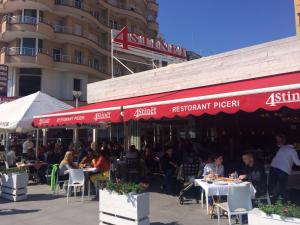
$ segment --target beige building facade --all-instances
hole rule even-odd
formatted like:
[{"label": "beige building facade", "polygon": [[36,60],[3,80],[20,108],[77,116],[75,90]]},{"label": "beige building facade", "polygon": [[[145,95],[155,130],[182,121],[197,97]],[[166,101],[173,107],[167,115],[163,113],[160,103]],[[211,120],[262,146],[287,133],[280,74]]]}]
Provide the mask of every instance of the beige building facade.
[{"label": "beige building facade", "polygon": [[[8,96],[24,96],[39,90],[67,102],[73,102],[72,90],[77,90],[83,93],[81,100],[86,102],[87,92],[87,84],[97,81],[111,78],[111,52],[110,35],[111,29],[120,29],[127,25],[130,31],[154,39],[158,33],[158,25],[156,21],[158,10],[158,5],[155,0],[33,0],[0,0],[1,25],[0,42],[1,47],[0,64],[8,65],[9,69],[8,84]],[[150,68],[142,64],[129,63],[130,68],[136,72],[144,71]],[[114,76],[121,76],[128,73],[125,68],[116,63]],[[144,59],[130,55],[132,61],[143,61]],[[130,57],[126,55],[122,57]]]}]

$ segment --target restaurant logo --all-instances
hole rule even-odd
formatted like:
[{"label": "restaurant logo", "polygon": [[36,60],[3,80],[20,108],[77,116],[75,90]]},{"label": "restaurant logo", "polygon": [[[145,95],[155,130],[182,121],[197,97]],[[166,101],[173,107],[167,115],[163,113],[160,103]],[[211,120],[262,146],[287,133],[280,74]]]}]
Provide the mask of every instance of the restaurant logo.
[{"label": "restaurant logo", "polygon": [[137,118],[139,118],[143,116],[148,116],[157,115],[157,111],[156,109],[158,108],[154,107],[149,107],[151,108],[140,108],[136,109],[135,114],[134,112],[134,117]]},{"label": "restaurant logo", "polygon": [[266,105],[272,106],[276,106],[279,104],[289,103],[300,102],[300,94],[299,92],[285,91],[287,92],[282,92],[272,93],[268,98],[266,102]]},{"label": "restaurant logo", "polygon": [[135,33],[129,33],[128,31],[128,27],[126,26],[120,31],[113,30],[113,42],[121,44],[123,49],[128,50],[129,48],[130,47],[137,48],[141,50],[146,50],[154,52],[168,56],[174,57],[186,60],[186,51],[184,48],[176,46],[177,45],[167,43],[162,40],[152,39],[149,38],[144,35],[139,35]]},{"label": "restaurant logo", "polygon": [[110,119],[111,117],[111,112],[98,112],[100,113],[96,113],[94,117],[94,121],[104,120],[106,119]]},{"label": "restaurant logo", "polygon": [[39,119],[39,125],[48,124],[50,123],[50,119]]}]

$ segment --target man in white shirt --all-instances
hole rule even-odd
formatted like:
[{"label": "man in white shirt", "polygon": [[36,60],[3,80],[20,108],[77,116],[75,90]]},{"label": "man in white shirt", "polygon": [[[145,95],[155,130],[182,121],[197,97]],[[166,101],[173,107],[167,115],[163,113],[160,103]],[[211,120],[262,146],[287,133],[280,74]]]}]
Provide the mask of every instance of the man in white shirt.
[{"label": "man in white shirt", "polygon": [[7,152],[6,159],[7,162],[9,167],[15,166],[15,165],[17,158],[16,156],[14,147],[11,147],[9,151]]},{"label": "man in white shirt", "polygon": [[274,196],[274,190],[277,186],[278,184],[279,188],[279,198],[283,201],[287,201],[286,194],[288,182],[288,178],[292,171],[292,168],[294,164],[298,166],[300,166],[300,160],[297,153],[295,149],[292,145],[288,145],[286,139],[285,135],[277,135],[276,138],[277,143],[279,147],[280,147],[272,161],[270,170],[269,181],[269,193]]},{"label": "man in white shirt", "polygon": [[29,137],[28,138],[23,144],[23,152],[22,150],[23,157],[25,157],[26,159],[28,151],[29,149],[33,149],[34,147],[34,145],[32,141],[30,140],[33,138]]}]

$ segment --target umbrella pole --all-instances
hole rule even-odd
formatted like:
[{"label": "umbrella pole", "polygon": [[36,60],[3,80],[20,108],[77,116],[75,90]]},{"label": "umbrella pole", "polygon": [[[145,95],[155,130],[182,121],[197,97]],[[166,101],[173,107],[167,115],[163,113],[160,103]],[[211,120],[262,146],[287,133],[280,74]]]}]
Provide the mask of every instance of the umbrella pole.
[{"label": "umbrella pole", "polygon": [[39,129],[37,129],[36,133],[37,131],[36,136],[36,152],[35,150],[36,156],[36,160],[38,158],[38,154],[39,142]]},{"label": "umbrella pole", "polygon": [[9,146],[8,147],[9,143],[8,145],[9,140],[9,136],[8,132],[5,132],[5,150],[6,154],[7,154]]}]

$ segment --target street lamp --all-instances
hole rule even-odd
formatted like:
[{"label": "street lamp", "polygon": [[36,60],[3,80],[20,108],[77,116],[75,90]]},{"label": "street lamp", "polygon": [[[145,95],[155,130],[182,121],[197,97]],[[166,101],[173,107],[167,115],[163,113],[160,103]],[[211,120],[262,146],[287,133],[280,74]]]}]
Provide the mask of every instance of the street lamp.
[{"label": "street lamp", "polygon": [[[75,98],[76,102],[75,104],[76,108],[78,107],[78,103],[80,96],[81,98],[82,92],[80,91],[74,91],[76,90],[72,91],[72,93]],[[78,136],[78,131],[77,127],[75,127],[73,133],[73,141],[75,145],[76,149],[77,148]]]},{"label": "street lamp", "polygon": [[78,106],[78,102],[80,97],[81,97],[82,93],[81,91],[74,91],[76,90],[72,91],[73,95],[75,97],[76,103],[75,105],[77,109]]}]

